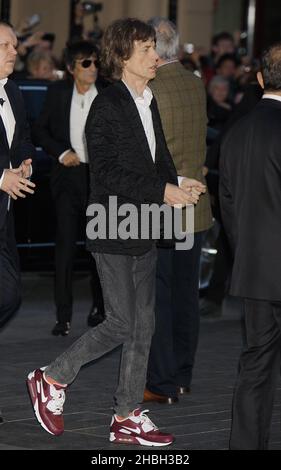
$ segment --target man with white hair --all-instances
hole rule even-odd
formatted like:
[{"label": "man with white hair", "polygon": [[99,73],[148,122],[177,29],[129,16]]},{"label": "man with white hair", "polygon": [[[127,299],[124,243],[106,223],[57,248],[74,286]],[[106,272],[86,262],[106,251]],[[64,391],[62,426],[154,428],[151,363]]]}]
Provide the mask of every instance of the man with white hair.
[{"label": "man with white hair", "polygon": [[[144,394],[144,401],[154,401],[171,404],[178,401],[178,394],[189,393],[196,349],[198,341],[199,325],[198,287],[199,283],[199,265],[203,233],[211,226],[212,220],[208,193],[204,193],[195,208],[195,222],[194,245],[191,250],[181,251],[159,246],[156,283],[156,325],[151,347],[147,378],[147,387]],[[178,59],[179,38],[174,24],[163,18],[154,18],[149,22],[156,30],[156,50],[159,57],[156,78],[149,84],[157,101],[167,144],[177,170],[180,187],[184,187],[190,181],[187,176],[205,183],[201,170],[205,162],[207,118],[205,89],[201,80],[183,67]]]}]

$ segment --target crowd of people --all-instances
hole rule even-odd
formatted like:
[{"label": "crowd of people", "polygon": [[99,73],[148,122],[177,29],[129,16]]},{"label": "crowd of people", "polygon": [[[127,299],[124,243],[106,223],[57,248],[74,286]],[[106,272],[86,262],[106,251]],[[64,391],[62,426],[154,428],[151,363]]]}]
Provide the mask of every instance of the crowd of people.
[{"label": "crowd of people", "polygon": [[[281,78],[281,45],[276,46],[265,53],[254,100],[249,100],[246,85],[249,81],[241,72],[243,60],[239,58],[233,37],[227,33],[214,36],[211,56],[191,53],[187,61],[180,52],[179,36],[174,24],[164,18],[153,18],[148,23],[129,18],[115,21],[105,31],[101,45],[80,37],[68,44],[64,52],[65,72],[63,78],[50,85],[41,114],[33,126],[31,141],[22,98],[11,77],[17,60],[17,37],[11,25],[0,21],[0,131],[2,135],[0,153],[0,325],[4,325],[20,306],[20,273],[13,226],[13,200],[28,196],[37,189],[31,179],[35,150],[33,144],[40,145],[54,160],[50,182],[57,218],[55,268],[56,323],[51,331],[54,336],[69,335],[73,311],[72,276],[78,225],[84,223],[92,275],[93,306],[88,317],[89,330],[50,364],[28,373],[27,384],[36,417],[43,428],[54,436],[64,432],[63,409],[67,387],[74,381],[82,366],[122,344],[122,356],[109,436],[110,442],[156,446],[171,445],[174,435],[161,432],[142,409],[141,403],[152,401],[172,406],[183,394],[191,393],[193,371],[199,334],[199,274],[201,249],[204,236],[213,223],[212,209],[221,226],[218,242],[221,256],[229,254],[230,262],[217,269],[225,282],[235,259],[230,293],[243,299],[245,312],[244,343],[233,401],[233,413],[230,449],[267,449],[275,385],[280,364],[279,293],[278,286],[279,258],[275,257],[279,232],[278,214],[280,165],[278,158],[278,135],[272,134],[279,123]],[[110,230],[91,231],[89,227],[96,207],[103,207],[104,221],[112,220],[111,197],[117,200],[116,224],[124,227],[124,207],[133,206],[140,221],[143,205],[165,206],[176,211],[181,207],[181,234],[193,235],[189,249],[179,249],[175,236],[166,237],[166,219],[159,219],[160,235],[156,238],[152,228],[144,238],[139,231],[132,236],[112,236]],[[35,42],[32,34],[20,42],[19,51],[28,77],[54,81],[55,61],[45,43],[47,39],[40,33]],[[210,197],[205,178],[210,170],[220,169],[220,198],[217,184]],[[214,143],[206,152],[207,123],[218,132]],[[260,99],[263,87],[265,99],[240,123],[235,121],[250,110]],[[261,140],[266,127],[266,144],[276,137],[269,150]],[[192,208],[192,229],[188,224],[188,208]],[[225,285],[216,286],[223,300]],[[272,240],[269,253],[263,240]],[[249,73],[247,62],[244,57],[243,71]],[[276,228],[273,236],[269,227],[272,222]],[[234,119],[233,108],[238,111]]]}]

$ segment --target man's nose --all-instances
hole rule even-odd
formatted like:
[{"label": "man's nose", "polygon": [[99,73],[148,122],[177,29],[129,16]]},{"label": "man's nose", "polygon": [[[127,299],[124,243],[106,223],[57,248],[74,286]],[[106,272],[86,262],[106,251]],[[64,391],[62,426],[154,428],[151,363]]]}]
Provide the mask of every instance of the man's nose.
[{"label": "man's nose", "polygon": [[155,49],[154,52],[154,57],[157,62],[159,60],[159,56],[156,51]]},{"label": "man's nose", "polygon": [[9,49],[10,51],[13,55],[17,55],[17,50],[15,45],[14,47],[11,43]]}]

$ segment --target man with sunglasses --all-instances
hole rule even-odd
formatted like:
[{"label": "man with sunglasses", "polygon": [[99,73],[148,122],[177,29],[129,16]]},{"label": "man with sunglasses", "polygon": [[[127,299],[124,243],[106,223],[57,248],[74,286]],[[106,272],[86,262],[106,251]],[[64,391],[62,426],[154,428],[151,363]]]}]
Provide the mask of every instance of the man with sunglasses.
[{"label": "man with sunglasses", "polygon": [[[97,68],[98,52],[93,43],[88,41],[80,41],[68,46],[65,51],[65,61],[69,77],[65,80],[54,83],[49,88],[41,115],[35,124],[34,133],[36,141],[49,154],[54,157],[55,161],[51,177],[51,188],[55,205],[57,220],[55,266],[55,298],[57,320],[51,334],[64,336],[69,333],[72,314],[72,278],[73,264],[79,227],[86,224],[85,216],[88,197],[89,166],[84,131],[85,124],[91,104],[100,90],[100,86],[96,83],[98,72]],[[90,260],[92,264],[92,275],[93,305],[88,318],[88,325],[94,326],[103,319],[103,302],[100,284],[94,261]]]}]

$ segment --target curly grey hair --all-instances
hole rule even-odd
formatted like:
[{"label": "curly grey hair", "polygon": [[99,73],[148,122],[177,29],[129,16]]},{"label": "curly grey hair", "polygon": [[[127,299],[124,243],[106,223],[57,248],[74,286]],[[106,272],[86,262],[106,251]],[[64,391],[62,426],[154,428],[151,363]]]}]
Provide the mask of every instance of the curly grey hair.
[{"label": "curly grey hair", "polygon": [[156,51],[160,58],[167,60],[175,59],[178,57],[179,45],[179,35],[174,24],[169,20],[165,18],[161,17],[153,17],[147,22],[156,30]]}]

